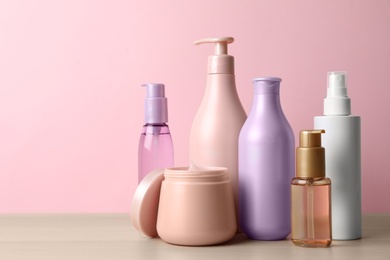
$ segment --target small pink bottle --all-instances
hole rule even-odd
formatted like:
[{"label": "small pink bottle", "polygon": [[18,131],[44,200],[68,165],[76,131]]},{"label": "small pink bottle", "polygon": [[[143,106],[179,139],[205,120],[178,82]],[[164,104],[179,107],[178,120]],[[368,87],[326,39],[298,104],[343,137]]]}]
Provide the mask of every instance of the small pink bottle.
[{"label": "small pink bottle", "polygon": [[143,84],[142,86],[147,88],[147,96],[145,100],[145,124],[142,131],[139,143],[138,162],[138,184],[151,171],[157,168],[162,168],[173,167],[174,163],[174,158],[172,138],[171,137],[169,128],[167,124],[168,120],[167,103],[167,99],[165,96],[165,88],[164,84],[156,83]]},{"label": "small pink bottle", "polygon": [[323,130],[304,130],[300,132],[300,143],[296,150],[296,177],[291,180],[291,193],[292,207],[291,212],[292,226],[291,239],[294,245],[304,247],[329,247],[332,242],[331,193],[331,180],[325,177],[325,149],[321,145],[321,134],[326,132]]}]

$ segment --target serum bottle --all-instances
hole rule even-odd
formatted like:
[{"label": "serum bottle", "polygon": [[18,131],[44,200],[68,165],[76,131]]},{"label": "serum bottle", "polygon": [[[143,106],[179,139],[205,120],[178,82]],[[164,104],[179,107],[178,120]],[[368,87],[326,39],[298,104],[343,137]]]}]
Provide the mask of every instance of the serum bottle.
[{"label": "serum bottle", "polygon": [[139,142],[138,159],[138,184],[151,171],[157,168],[162,168],[173,167],[174,161],[173,143],[168,125],[167,99],[165,96],[165,85],[158,83],[151,83],[142,85],[142,86],[147,88],[147,95],[145,101],[145,124],[143,127]]},{"label": "serum bottle", "polygon": [[291,186],[291,192],[292,208],[291,212],[292,226],[291,238],[294,245],[305,247],[326,247],[330,246],[332,241],[331,222],[331,180],[325,177],[325,150],[321,145],[321,134],[325,132],[324,130],[304,130],[300,132],[300,143],[296,150],[296,177],[292,179]]}]

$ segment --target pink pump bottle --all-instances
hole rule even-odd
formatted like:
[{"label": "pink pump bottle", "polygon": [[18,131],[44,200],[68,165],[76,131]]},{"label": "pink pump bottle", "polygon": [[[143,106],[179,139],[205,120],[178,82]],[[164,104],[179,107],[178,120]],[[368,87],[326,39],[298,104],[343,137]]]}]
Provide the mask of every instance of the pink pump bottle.
[{"label": "pink pump bottle", "polygon": [[212,166],[227,167],[232,185],[236,210],[238,210],[238,138],[240,130],[246,119],[246,114],[243,108],[238,95],[235,82],[234,65],[234,57],[228,54],[228,44],[235,40],[231,37],[225,37],[223,38],[207,38],[194,42],[198,44],[211,43],[215,45],[215,54],[208,57],[208,65],[207,84],[205,93],[192,125],[190,136],[190,151],[191,167],[198,168],[204,166]]},{"label": "pink pump bottle", "polygon": [[151,171],[157,168],[162,168],[173,167],[174,163],[174,159],[173,144],[169,128],[167,124],[168,120],[167,103],[167,99],[165,96],[165,85],[158,83],[151,83],[142,85],[142,86],[147,88],[147,95],[145,101],[145,124],[143,127],[139,143],[138,158],[138,184]]}]

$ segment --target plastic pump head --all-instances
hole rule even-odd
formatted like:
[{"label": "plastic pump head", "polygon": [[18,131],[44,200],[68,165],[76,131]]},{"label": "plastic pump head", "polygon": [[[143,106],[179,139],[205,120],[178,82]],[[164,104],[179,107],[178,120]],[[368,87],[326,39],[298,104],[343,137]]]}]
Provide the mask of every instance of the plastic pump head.
[{"label": "plastic pump head", "polygon": [[156,124],[160,124],[168,122],[167,103],[167,99],[165,96],[165,88],[164,84],[158,83],[148,83],[141,86],[147,88],[147,94],[145,100],[145,123]]},{"label": "plastic pump head", "polygon": [[328,81],[327,96],[324,100],[324,115],[351,115],[351,102],[347,92],[346,81],[346,72],[340,71],[335,71],[333,72],[328,72]]},{"label": "plastic pump head", "polygon": [[325,149],[321,145],[321,134],[326,132],[324,130],[302,130],[300,133],[300,139],[299,146],[296,150],[296,177],[312,178],[321,177],[325,177]]},{"label": "plastic pump head", "polygon": [[220,38],[205,38],[194,42],[195,46],[196,45],[208,43],[215,43],[214,55],[209,56],[208,65],[208,74],[234,74],[234,57],[229,55],[228,54],[228,44],[234,42],[234,37],[224,37]]},{"label": "plastic pump head", "polygon": [[206,38],[199,40],[195,41],[194,44],[197,45],[207,43],[215,43],[215,55],[228,54],[228,49],[227,44],[234,42],[234,38],[232,37],[223,37],[221,38]]},{"label": "plastic pump head", "polygon": [[300,147],[309,148],[317,147],[321,147],[321,134],[326,132],[324,131],[326,130],[302,130],[300,133],[300,144],[299,142]]}]

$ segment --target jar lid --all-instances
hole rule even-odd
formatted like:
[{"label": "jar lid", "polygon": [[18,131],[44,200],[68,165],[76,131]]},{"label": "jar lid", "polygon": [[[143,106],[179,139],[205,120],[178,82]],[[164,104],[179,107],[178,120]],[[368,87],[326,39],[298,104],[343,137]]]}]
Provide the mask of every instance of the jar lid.
[{"label": "jar lid", "polygon": [[193,166],[189,167],[179,167],[169,168],[165,169],[164,175],[166,180],[171,180],[169,179],[178,180],[189,182],[195,182],[199,184],[201,183],[205,184],[210,183],[216,183],[222,181],[228,181],[227,168],[225,167],[203,166],[204,167]]},{"label": "jar lid", "polygon": [[135,192],[132,200],[131,209],[131,219],[133,226],[144,234],[149,237],[157,237],[158,235],[156,227],[157,221],[157,217],[160,194],[161,184],[164,178],[164,169],[155,169],[145,176],[138,186]]}]

